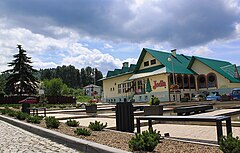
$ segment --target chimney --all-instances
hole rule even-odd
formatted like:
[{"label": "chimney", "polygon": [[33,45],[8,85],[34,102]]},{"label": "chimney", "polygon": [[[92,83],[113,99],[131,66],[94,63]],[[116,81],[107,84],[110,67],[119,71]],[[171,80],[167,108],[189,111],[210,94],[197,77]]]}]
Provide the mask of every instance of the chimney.
[{"label": "chimney", "polygon": [[240,78],[236,64],[233,66],[235,66],[234,77],[235,78],[239,79]]},{"label": "chimney", "polygon": [[124,62],[123,64],[123,68],[126,67],[130,66],[129,65],[129,62]]},{"label": "chimney", "polygon": [[171,52],[172,56],[176,57],[176,49],[172,49]]}]

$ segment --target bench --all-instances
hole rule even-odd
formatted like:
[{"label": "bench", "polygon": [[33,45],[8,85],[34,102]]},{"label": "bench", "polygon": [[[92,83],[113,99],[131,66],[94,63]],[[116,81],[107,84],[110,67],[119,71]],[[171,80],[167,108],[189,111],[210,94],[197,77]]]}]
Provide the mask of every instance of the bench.
[{"label": "bench", "polygon": [[192,106],[182,107],[176,108],[174,109],[174,113],[177,113],[177,115],[184,115],[182,114],[186,115],[190,115],[192,113],[197,113],[201,112],[202,113],[207,111],[205,110],[213,109],[213,106],[211,105],[198,105],[196,106]]},{"label": "bench", "polygon": [[192,122],[215,122],[216,124],[217,133],[217,137],[218,143],[220,142],[222,135],[223,137],[222,125],[222,121],[226,121],[226,125],[227,135],[231,134],[232,132],[231,117],[229,116],[202,116],[204,117],[196,116],[138,116],[137,118],[136,116],[137,128],[137,133],[140,133],[140,121],[143,120],[148,120],[148,126],[150,130],[152,127],[152,120],[163,121],[182,121],[187,122],[185,121]]},{"label": "bench", "polygon": [[46,115],[46,108],[27,108],[30,112],[30,114],[32,110],[32,114],[33,116],[36,115],[38,116],[39,113],[38,112],[39,110],[43,110],[44,114],[45,117]]}]

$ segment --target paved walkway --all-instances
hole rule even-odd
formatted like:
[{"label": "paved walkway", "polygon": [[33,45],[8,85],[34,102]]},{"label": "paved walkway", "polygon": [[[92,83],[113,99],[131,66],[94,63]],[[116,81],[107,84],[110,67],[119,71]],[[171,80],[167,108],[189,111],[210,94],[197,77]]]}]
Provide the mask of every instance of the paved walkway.
[{"label": "paved walkway", "polygon": [[3,153],[54,153],[59,152],[70,153],[74,153],[79,151],[77,151],[60,144],[54,142],[49,140],[33,134],[11,125],[5,122],[1,121],[0,122],[0,139],[1,137],[0,146],[0,152]]}]

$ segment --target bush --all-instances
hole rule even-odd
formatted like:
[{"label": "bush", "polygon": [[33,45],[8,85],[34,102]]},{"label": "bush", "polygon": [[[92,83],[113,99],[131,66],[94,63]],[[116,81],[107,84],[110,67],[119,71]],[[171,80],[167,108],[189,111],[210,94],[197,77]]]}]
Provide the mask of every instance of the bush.
[{"label": "bush", "polygon": [[39,116],[35,116],[37,115],[33,116],[28,116],[26,120],[27,122],[32,123],[40,124],[41,121],[43,117]]},{"label": "bush", "polygon": [[73,132],[76,133],[78,135],[90,136],[91,135],[91,131],[84,128],[78,128]]},{"label": "bush", "polygon": [[4,108],[6,109],[1,109],[1,114],[8,114],[8,113],[10,109],[8,108]]},{"label": "bush", "polygon": [[231,136],[233,135],[228,135],[230,136],[225,137],[227,136],[222,137],[222,139],[220,141],[220,148],[219,146],[220,150],[221,150],[225,153],[239,153],[240,151],[240,142],[239,137],[234,138],[234,137]]},{"label": "bush", "polygon": [[107,128],[107,124],[106,122],[104,126],[102,122],[101,124],[99,120],[99,122],[97,121],[94,122],[90,122],[89,127],[91,130],[96,131],[102,131],[106,126]]},{"label": "bush", "polygon": [[156,130],[151,129],[148,131],[143,131],[141,135],[141,133],[135,133],[135,137],[131,137],[133,138],[129,141],[128,145],[129,143],[129,148],[133,151],[148,151],[152,152],[158,144],[160,141],[162,139],[159,131],[157,133]]},{"label": "bush", "polygon": [[21,120],[25,120],[29,115],[29,114],[21,112],[17,112],[16,117],[17,119]]},{"label": "bush", "polygon": [[45,119],[47,128],[58,128],[60,124],[60,122],[53,116],[49,116],[51,117],[46,117]]},{"label": "bush", "polygon": [[7,112],[8,115],[12,117],[16,117],[17,116],[17,112],[13,110],[9,109]]},{"label": "bush", "polygon": [[160,100],[156,97],[152,97],[150,101],[150,106],[155,105],[159,105],[160,104]]},{"label": "bush", "polygon": [[76,127],[80,124],[79,123],[78,121],[69,119],[70,120],[66,120],[68,121],[64,124],[68,124],[67,125],[72,127]]}]

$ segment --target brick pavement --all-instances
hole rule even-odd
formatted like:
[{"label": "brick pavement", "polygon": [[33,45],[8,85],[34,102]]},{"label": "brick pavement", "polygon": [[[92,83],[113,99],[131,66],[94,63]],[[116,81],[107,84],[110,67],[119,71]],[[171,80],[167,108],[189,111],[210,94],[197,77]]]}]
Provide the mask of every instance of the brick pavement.
[{"label": "brick pavement", "polygon": [[79,152],[65,146],[61,144],[59,144],[47,139],[23,130],[19,128],[2,121],[0,121],[0,139],[1,137],[0,146],[0,152],[3,153],[52,153],[61,152],[68,153],[72,153]]}]

